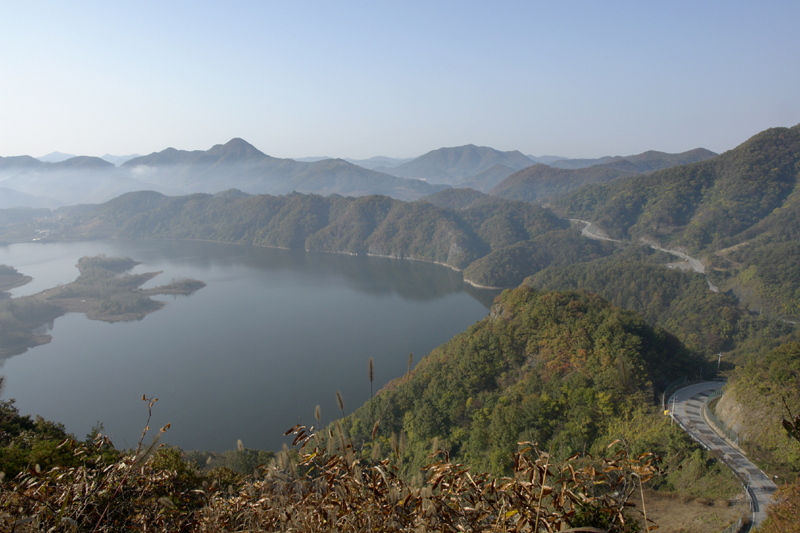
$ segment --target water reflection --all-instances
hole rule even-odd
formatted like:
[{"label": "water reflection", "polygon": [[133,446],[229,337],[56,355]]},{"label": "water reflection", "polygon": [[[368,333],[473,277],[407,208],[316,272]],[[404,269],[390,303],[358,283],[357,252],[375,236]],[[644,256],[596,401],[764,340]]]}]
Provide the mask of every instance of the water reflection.
[{"label": "water reflection", "polygon": [[54,321],[50,321],[42,325],[33,329],[32,332],[33,335],[45,335],[52,331],[54,327]]},{"label": "water reflection", "polygon": [[[320,277],[336,276],[348,282],[352,289],[372,295],[396,294],[408,300],[428,301],[466,290],[488,308],[499,291],[479,289],[464,284],[462,274],[449,268],[425,262],[376,257],[295,250],[285,250],[242,245],[186,241],[173,242],[167,251],[157,247],[158,256],[146,256],[137,260],[149,262],[157,257],[161,257],[177,263],[190,262],[194,268],[209,269],[222,265],[238,265],[270,271],[292,271]],[[138,245],[142,241],[132,241]]]},{"label": "water reflection", "polygon": [[208,284],[189,298],[161,298],[168,305],[139,322],[111,324],[87,320],[83,315],[68,314],[41,328],[54,340],[6,361],[2,372],[8,377],[4,398],[14,397],[23,414],[37,414],[64,423],[69,431],[82,436],[101,420],[118,445],[135,444],[142,430],[143,412],[138,399],[143,393],[160,398],[151,428],[173,423],[167,441],[188,449],[230,450],[240,438],[247,446],[274,450],[283,444],[282,432],[301,420],[311,421],[315,405],[322,405],[324,423],[336,416],[335,391],[342,391],[348,413],[368,399],[367,359],[375,358],[375,390],[405,373],[408,353],[413,352],[415,361],[483,317],[497,291],[480,291],[464,284],[459,273],[443,267],[420,262],[198,242],[114,241],[84,243],[26,244],[0,249],[0,263],[10,264],[48,285],[30,288],[28,294],[53,286],[55,280],[72,281],[78,273],[74,265],[82,255],[125,255],[141,262],[133,272],[164,271],[146,286],[165,285],[173,279],[196,278]]}]

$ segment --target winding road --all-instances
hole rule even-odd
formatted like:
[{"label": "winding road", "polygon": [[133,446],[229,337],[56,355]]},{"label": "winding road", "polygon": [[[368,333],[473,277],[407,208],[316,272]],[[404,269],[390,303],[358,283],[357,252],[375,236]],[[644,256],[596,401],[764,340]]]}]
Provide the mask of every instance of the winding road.
[{"label": "winding road", "polygon": [[[708,450],[716,452],[720,458],[744,483],[751,503],[751,528],[758,526],[766,517],[766,508],[772,501],[772,495],[778,488],[761,470],[748,460],[740,449],[715,431],[703,415],[703,407],[710,393],[722,387],[724,382],[713,381],[694,384],[677,390],[669,399],[670,414],[692,438]],[[651,247],[678,257],[686,261],[694,271],[704,275],[711,291],[719,292],[718,288],[714,285],[705,273],[704,265],[701,261],[678,251],[666,249],[653,242],[643,241]],[[625,242],[609,238],[604,231],[587,220],[569,219],[573,222],[584,223],[581,233],[587,238],[617,242]]]},{"label": "winding road", "polygon": [[[648,245],[652,248],[678,257],[686,261],[691,266],[692,270],[705,276],[710,290],[713,292],[719,292],[718,287],[714,285],[705,273],[704,265],[700,260],[689,256],[681,252],[674,250],[662,248],[658,244],[642,239],[642,242]],[[585,224],[581,231],[582,235],[591,239],[623,243],[624,241],[609,238],[599,227],[588,221],[577,219],[568,219],[571,221]]]},{"label": "winding road", "polygon": [[745,483],[750,497],[752,514],[752,527],[758,526],[766,517],[766,507],[772,502],[772,495],[778,487],[767,476],[744,456],[743,452],[714,431],[703,416],[702,411],[703,405],[711,392],[722,387],[724,382],[714,381],[694,384],[678,390],[670,397],[669,405],[672,416],[693,439],[707,449],[718,453],[722,461]]}]

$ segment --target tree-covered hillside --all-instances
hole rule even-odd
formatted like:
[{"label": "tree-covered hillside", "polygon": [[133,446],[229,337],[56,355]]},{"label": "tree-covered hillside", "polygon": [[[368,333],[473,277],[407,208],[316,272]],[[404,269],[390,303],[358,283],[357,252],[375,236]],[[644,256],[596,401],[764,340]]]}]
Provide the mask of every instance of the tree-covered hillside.
[{"label": "tree-covered hillside", "polygon": [[479,205],[487,203],[502,203],[504,199],[489,195],[471,188],[452,188],[441,191],[425,197],[422,200],[444,208],[459,210],[465,209],[474,205]]},{"label": "tree-covered hillside", "polygon": [[624,176],[632,176],[638,173],[633,169],[622,169],[609,165],[599,165],[573,170],[555,168],[542,164],[538,164],[512,174],[491,189],[489,193],[505,198],[533,202],[541,202],[548,198],[571,191],[587,184],[602,183]]},{"label": "tree-covered hillside", "polygon": [[[151,192],[130,193],[94,207],[67,208],[57,211],[61,217],[50,238],[86,238],[103,237],[207,240],[319,251],[377,255],[437,262],[459,269],[470,267],[468,276],[481,285],[506,287],[518,285],[527,276],[554,262],[591,259],[609,253],[610,247],[579,238],[567,221],[558,218],[551,211],[528,203],[509,201],[480,195],[464,209],[447,209],[429,201],[404,202],[384,196],[344,197],[333,195],[327,197],[294,193],[283,196],[249,195],[230,191],[214,195],[197,194],[179,197],[168,197]],[[449,203],[455,206],[460,202],[454,198]]]},{"label": "tree-covered hillside", "polygon": [[769,469],[781,472],[783,476],[794,477],[800,472],[800,442],[792,438],[782,425],[784,419],[791,420],[800,413],[800,342],[787,342],[772,350],[764,357],[753,357],[744,365],[736,369],[725,388],[725,392],[715,407],[716,415],[740,436],[740,443],[756,460]]},{"label": "tree-covered hillside", "polygon": [[[560,198],[554,203],[572,216],[595,221],[615,238],[633,238],[646,237],[685,246],[693,250],[701,250],[709,247],[722,248],[736,244],[740,235],[763,220],[779,214],[782,206],[794,203],[797,190],[800,156],[800,125],[790,128],[773,128],[760,133],[738,147],[711,160],[672,168],[644,175],[584,188]],[[748,238],[757,237],[751,233]]]},{"label": "tree-covered hillside", "polygon": [[674,378],[699,371],[701,360],[681,345],[676,338],[662,330],[652,328],[637,314],[612,305],[599,297],[583,292],[540,292],[524,286],[501,294],[488,317],[426,356],[408,376],[396,380],[345,420],[344,426],[358,448],[372,449],[372,431],[377,421],[378,442],[385,450],[394,436],[405,439],[405,458],[418,467],[428,455],[433,438],[454,457],[478,468],[504,471],[510,468],[509,458],[519,441],[539,442],[565,458],[573,453],[591,450],[615,423],[638,412],[645,417],[646,406],[654,404],[657,388],[666,386]]},{"label": "tree-covered hillside", "polygon": [[609,255],[614,249],[614,245],[605,241],[591,240],[584,238],[576,230],[558,230],[542,234],[532,239],[522,240],[495,250],[470,264],[463,272],[466,278],[479,284],[488,285],[512,286],[518,284],[527,277],[549,267],[554,268],[587,262]]},{"label": "tree-covered hillside", "polygon": [[541,290],[567,290],[580,288],[600,295],[616,305],[638,312],[652,325],[661,327],[676,335],[688,348],[709,356],[722,352],[733,352],[726,355],[726,360],[743,361],[749,354],[764,353],[779,342],[798,335],[793,325],[767,316],[752,314],[730,293],[710,291],[705,277],[696,273],[666,268],[666,264],[674,260],[674,256],[656,251],[647,246],[632,245],[618,250],[613,255],[588,262],[549,267],[527,278],[525,284]]},{"label": "tree-covered hillside", "polygon": [[652,172],[658,170],[710,159],[718,155],[705,149],[696,149],[684,153],[672,154],[654,151],[649,151],[634,156],[605,158],[594,160],[560,160],[548,165],[536,165],[521,170],[498,182],[490,192],[495,195],[510,199],[521,200],[541,203],[547,199],[579,188],[586,185],[607,182],[617,178]]},{"label": "tree-covered hillside", "polygon": [[723,290],[731,289],[754,309],[795,318],[800,317],[800,278],[797,274],[798,255],[797,244],[800,234],[800,124],[791,128],[773,128],[758,134],[736,148],[708,161],[662,170],[648,175],[616,180],[607,184],[589,186],[560,197],[553,204],[570,217],[594,221],[616,239],[644,239],[658,242],[667,247],[681,247],[704,257],[706,263],[713,267],[711,274]]}]

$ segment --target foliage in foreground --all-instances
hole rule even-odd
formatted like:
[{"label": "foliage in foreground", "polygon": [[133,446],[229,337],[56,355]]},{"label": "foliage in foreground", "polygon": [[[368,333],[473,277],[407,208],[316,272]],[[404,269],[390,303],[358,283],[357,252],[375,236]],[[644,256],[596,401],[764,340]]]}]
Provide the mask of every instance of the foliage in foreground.
[{"label": "foliage in foreground", "polygon": [[[769,506],[767,510],[767,518],[758,529],[758,533],[800,533],[800,477],[782,487],[775,493],[773,498],[775,503]],[[790,437],[800,442],[800,415],[796,415],[793,420],[790,412],[789,420],[783,419],[782,424]]]},{"label": "foliage in foreground", "polygon": [[758,533],[800,533],[800,479],[780,487],[778,491],[773,496],[775,503],[767,508],[767,518],[758,529]]},{"label": "foliage in foreground", "polygon": [[36,464],[48,469],[52,466],[75,466],[79,464],[73,453],[75,447],[68,444],[71,438],[62,424],[48,421],[39,416],[32,418],[28,415],[20,415],[13,400],[1,400],[0,405],[0,470],[5,478],[12,478]]},{"label": "foliage in foreground", "polygon": [[641,531],[640,523],[630,514],[631,500],[658,471],[658,458],[649,452],[632,458],[622,446],[600,465],[577,455],[557,465],[550,456],[526,442],[514,456],[513,476],[500,478],[471,473],[466,466],[452,462],[444,451],[430,454],[435,462],[422,470],[417,480],[408,481],[398,474],[398,449],[382,460],[361,460],[341,430],[319,432],[296,425],[293,453],[286,450],[270,466],[261,468],[256,479],[233,486],[204,481],[167,450],[151,456],[147,449],[107,464],[98,458],[93,446],[103,446],[104,438],[77,448],[74,453],[84,461],[78,466],[43,469],[37,467],[0,486],[0,529],[22,532],[65,530],[122,531],[270,531],[404,532],[432,530],[445,532],[468,531],[560,531],[571,527],[578,531]]},{"label": "foliage in foreground", "polygon": [[731,470],[723,463],[697,444],[668,416],[664,416],[660,406],[642,406],[623,416],[613,418],[605,432],[596,442],[590,451],[596,455],[602,454],[604,443],[623,438],[633,456],[650,451],[664,458],[661,465],[664,475],[656,478],[649,487],[660,492],[690,497],[699,497],[719,499],[730,499],[742,494],[741,484]]}]

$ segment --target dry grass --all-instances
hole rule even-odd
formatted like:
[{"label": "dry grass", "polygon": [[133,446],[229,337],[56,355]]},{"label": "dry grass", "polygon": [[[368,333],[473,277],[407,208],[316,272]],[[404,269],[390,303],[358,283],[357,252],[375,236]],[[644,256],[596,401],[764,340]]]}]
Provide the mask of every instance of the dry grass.
[{"label": "dry grass", "polygon": [[645,497],[648,508],[648,517],[659,525],[658,533],[705,533],[711,531],[722,531],[730,524],[737,521],[743,515],[749,516],[749,505],[744,493],[730,500],[720,499],[698,498],[672,493],[665,493],[650,491],[645,491]]},{"label": "dry grass", "polygon": [[444,532],[559,531],[578,526],[574,531],[642,531],[639,520],[631,516],[629,499],[639,496],[641,484],[658,472],[657,459],[651,453],[632,458],[615,442],[615,455],[598,463],[577,455],[558,465],[548,454],[525,442],[515,456],[513,477],[497,478],[472,472],[464,465],[451,462],[446,451],[436,451],[430,464],[412,481],[399,476],[399,446],[381,461],[362,460],[343,432],[319,431],[298,425],[292,430],[295,448],[286,450],[248,482],[229,484],[205,481],[186,469],[185,463],[169,463],[169,455],[152,454],[153,446],[141,449],[109,465],[96,460],[91,446],[77,446],[75,452],[87,459],[79,468],[34,469],[0,485],[0,530],[22,532],[65,531],[194,531],[401,532],[434,531]]}]

